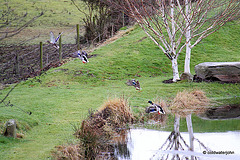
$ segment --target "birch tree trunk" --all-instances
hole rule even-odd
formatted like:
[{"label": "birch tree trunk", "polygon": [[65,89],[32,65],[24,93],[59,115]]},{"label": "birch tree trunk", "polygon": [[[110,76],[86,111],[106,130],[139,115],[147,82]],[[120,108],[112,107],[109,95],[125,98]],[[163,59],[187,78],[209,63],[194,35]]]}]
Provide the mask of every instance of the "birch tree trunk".
[{"label": "birch tree trunk", "polygon": [[186,31],[185,35],[186,39],[186,53],[185,57],[184,72],[186,73],[190,73],[190,62],[191,50],[190,45],[191,47],[190,41],[191,37],[190,16],[191,12],[190,14],[189,3],[188,1],[190,0],[185,0],[185,9],[186,19],[185,17],[186,25]]},{"label": "birch tree trunk", "polygon": [[179,75],[178,67],[177,58],[175,57],[173,57],[172,61],[171,59],[172,64],[173,76],[173,82],[177,82],[175,81],[180,80]]}]

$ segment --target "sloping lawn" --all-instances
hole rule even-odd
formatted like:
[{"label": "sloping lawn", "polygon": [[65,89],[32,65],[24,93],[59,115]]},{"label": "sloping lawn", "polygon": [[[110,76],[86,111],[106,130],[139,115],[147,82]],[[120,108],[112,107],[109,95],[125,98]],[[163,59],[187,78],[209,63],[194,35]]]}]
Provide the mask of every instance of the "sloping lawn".
[{"label": "sloping lawn", "polygon": [[[15,106],[11,107],[0,106],[0,114],[1,132],[5,122],[9,119],[15,119],[18,124],[18,132],[23,134],[25,138],[19,139],[13,139],[0,136],[0,157],[3,159],[51,159],[51,151],[55,151],[55,146],[70,143],[78,143],[73,135],[74,131],[72,126],[79,125],[88,114],[89,109],[96,110],[109,98],[125,96],[132,107],[132,109],[136,115],[139,112],[144,112],[148,100],[156,100],[160,98],[171,101],[178,91],[186,89],[200,89],[206,92],[207,96],[214,100],[235,97],[240,97],[240,84],[200,83],[192,83],[182,82],[171,84],[165,84],[161,81],[172,78],[171,62],[164,55],[144,33],[140,28],[135,26],[134,30],[128,32],[121,38],[112,43],[97,49],[91,54],[97,54],[97,56],[89,59],[90,63],[84,64],[78,59],[74,59],[58,68],[53,68],[40,76],[20,83],[10,94],[6,100],[11,102]],[[239,61],[240,58],[238,50],[240,46],[239,40],[240,25],[236,22],[232,22],[225,26],[215,34],[202,41],[198,46],[194,48],[191,61],[191,71],[194,75],[194,66],[199,63],[209,61]],[[141,85],[142,91],[136,91],[134,87],[127,86],[125,83],[128,79],[138,79]],[[179,57],[179,72],[183,72],[184,53]],[[0,98],[2,99],[12,87],[10,87],[0,91]],[[32,116],[21,111],[32,112]]]}]

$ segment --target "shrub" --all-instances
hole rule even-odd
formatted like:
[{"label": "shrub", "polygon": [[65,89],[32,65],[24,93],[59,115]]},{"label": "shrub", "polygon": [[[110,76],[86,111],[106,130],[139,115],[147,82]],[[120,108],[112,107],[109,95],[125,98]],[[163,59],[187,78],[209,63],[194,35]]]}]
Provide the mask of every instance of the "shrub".
[{"label": "shrub", "polygon": [[95,159],[99,153],[104,152],[102,151],[107,152],[114,153],[114,149],[112,141],[112,138],[117,135],[121,133],[121,130],[126,128],[127,124],[132,122],[133,121],[133,117],[128,104],[126,100],[122,99],[112,99],[114,100],[109,100],[103,104],[103,106],[95,113],[90,113],[89,117],[82,122],[80,129],[76,131],[75,135],[80,139],[81,143],[81,145],[84,149],[84,157],[88,159]]}]

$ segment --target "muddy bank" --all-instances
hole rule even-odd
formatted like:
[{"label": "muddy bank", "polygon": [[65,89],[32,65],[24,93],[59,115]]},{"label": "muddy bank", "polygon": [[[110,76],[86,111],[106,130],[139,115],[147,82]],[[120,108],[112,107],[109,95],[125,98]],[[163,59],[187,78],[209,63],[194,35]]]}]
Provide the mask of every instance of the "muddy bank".
[{"label": "muddy bank", "polygon": [[218,120],[219,119],[240,119],[240,104],[231,104],[229,105],[224,105],[219,107],[213,108],[209,108],[204,114],[200,115],[201,118],[206,119]]},{"label": "muddy bank", "polygon": [[[199,77],[198,78],[195,74],[193,77],[193,81],[191,81],[196,83],[205,82],[209,83],[214,82],[218,82],[223,84],[226,83],[238,83],[240,82],[233,81],[225,82],[220,80],[216,78],[211,78],[203,79]],[[165,80],[162,82],[167,84],[170,83],[174,83],[173,80],[174,79],[167,79],[169,80]]]}]

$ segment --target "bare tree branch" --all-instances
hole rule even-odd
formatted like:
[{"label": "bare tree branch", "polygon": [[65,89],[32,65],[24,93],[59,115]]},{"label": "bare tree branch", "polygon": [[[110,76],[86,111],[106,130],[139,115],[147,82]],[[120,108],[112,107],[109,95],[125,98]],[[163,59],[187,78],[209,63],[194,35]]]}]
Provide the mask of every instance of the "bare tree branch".
[{"label": "bare tree branch", "polygon": [[13,90],[19,83],[17,83],[17,84],[13,86],[5,96],[1,101],[0,104],[4,102],[5,100]]},{"label": "bare tree branch", "polygon": [[18,34],[30,24],[37,19],[43,15],[43,12],[42,12],[38,15],[32,18],[26,22],[24,22],[27,17],[28,13],[26,13],[20,16],[15,14],[14,9],[12,9],[9,5],[8,7],[8,2],[6,5],[7,8],[2,10],[1,11],[2,16],[0,18],[0,41],[6,38],[12,37]]},{"label": "bare tree branch", "polygon": [[[190,61],[191,49],[199,43],[203,39],[212,34],[222,27],[226,23],[236,18],[239,18],[240,12],[240,0],[151,0],[147,1],[141,0],[107,0],[110,4],[115,6],[122,10],[130,16],[135,19],[140,26],[148,36],[163,52],[172,62],[172,66],[174,71],[177,75],[172,79],[176,80],[178,72],[177,65],[177,59],[180,53],[186,48],[186,55],[185,62],[184,71],[190,73]],[[180,42],[185,41],[185,44]]]}]

